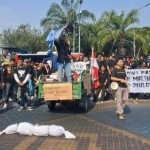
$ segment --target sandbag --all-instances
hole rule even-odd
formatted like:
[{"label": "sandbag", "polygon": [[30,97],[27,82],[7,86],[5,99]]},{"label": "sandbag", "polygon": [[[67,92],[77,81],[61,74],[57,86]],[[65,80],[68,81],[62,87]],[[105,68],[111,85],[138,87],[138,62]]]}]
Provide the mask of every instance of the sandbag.
[{"label": "sandbag", "polygon": [[62,126],[52,125],[49,127],[49,135],[52,136],[56,136],[56,137],[64,135],[65,131],[65,130]]},{"label": "sandbag", "polygon": [[0,135],[5,134],[3,133],[8,134],[12,134],[17,133],[17,130],[18,124],[14,124],[9,126],[6,128],[6,129],[1,132],[0,131]]},{"label": "sandbag", "polygon": [[66,139],[75,139],[76,138],[73,134],[68,131],[64,131],[66,132],[64,134]]},{"label": "sandbag", "polygon": [[40,125],[35,125],[34,128],[34,135],[37,136],[48,136],[49,134],[49,125],[42,125],[38,126]]},{"label": "sandbag", "polygon": [[17,134],[18,133],[22,135],[27,135],[32,136],[34,132],[34,127],[31,123],[25,122],[21,122],[23,123],[19,123],[17,130]]}]

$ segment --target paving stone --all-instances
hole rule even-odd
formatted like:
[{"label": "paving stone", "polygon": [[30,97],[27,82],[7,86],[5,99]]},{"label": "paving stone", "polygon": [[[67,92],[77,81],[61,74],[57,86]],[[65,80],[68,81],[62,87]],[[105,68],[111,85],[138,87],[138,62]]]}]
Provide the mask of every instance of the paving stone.
[{"label": "paving stone", "polygon": [[75,107],[70,107],[58,106],[55,112],[48,112],[47,106],[43,104],[38,106],[32,112],[25,110],[18,112],[16,108],[12,108],[7,111],[0,111],[0,130],[5,129],[8,125],[12,124],[26,121],[35,124],[54,124],[63,126],[67,130],[73,133],[77,138],[74,140],[68,140],[63,137],[32,137],[24,136],[16,134],[12,135],[2,135],[0,142],[0,150],[15,149],[21,150],[25,149],[30,150],[44,149],[49,150],[108,150],[150,150],[149,140],[150,138],[150,125],[148,120],[150,113],[150,102],[146,102],[146,105],[139,103],[138,102],[135,106],[132,102],[126,109],[126,119],[122,121],[119,120],[115,113],[115,107],[116,103],[114,101],[106,102],[102,104],[99,103],[92,106],[90,106],[90,110],[88,113],[84,113]]}]

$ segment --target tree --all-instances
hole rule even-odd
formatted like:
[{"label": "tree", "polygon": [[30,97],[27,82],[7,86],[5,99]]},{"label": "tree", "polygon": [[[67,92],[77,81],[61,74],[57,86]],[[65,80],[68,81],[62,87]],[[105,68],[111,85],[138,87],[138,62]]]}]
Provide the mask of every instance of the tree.
[{"label": "tree", "polygon": [[3,31],[3,43],[6,44],[11,44],[12,46],[28,49],[34,53],[38,52],[39,51],[47,51],[48,47],[46,43],[45,38],[42,32],[39,30],[35,28],[33,29],[30,28],[32,27],[28,24],[21,24],[17,29],[13,29],[9,28],[9,29]]},{"label": "tree", "polygon": [[52,3],[50,6],[46,16],[46,18],[42,19],[41,22],[41,26],[44,27],[44,31],[48,31],[55,25],[57,25],[61,27],[67,24],[70,25],[70,24],[72,25],[78,21],[79,19],[81,24],[88,19],[92,19],[92,21],[94,21],[96,20],[94,14],[86,10],[82,10],[82,13],[78,12],[79,9],[80,11],[80,6],[81,0],[75,0],[77,1],[73,3],[73,1],[67,0],[62,0],[61,5],[61,6],[56,3]]},{"label": "tree", "polygon": [[[120,54],[123,54],[124,47],[126,38],[130,37],[129,36],[129,33],[131,33],[131,32],[127,32],[132,24],[139,22],[138,17],[138,11],[136,10],[131,10],[126,16],[124,11],[123,10],[119,16],[115,11],[108,12],[104,12],[98,22],[102,26],[102,30],[100,30],[98,34],[99,34],[100,37],[98,43],[101,47],[104,47],[107,43],[111,42],[112,44],[112,50],[114,46],[117,45],[118,51],[119,49]],[[133,35],[132,36],[133,38]]]}]

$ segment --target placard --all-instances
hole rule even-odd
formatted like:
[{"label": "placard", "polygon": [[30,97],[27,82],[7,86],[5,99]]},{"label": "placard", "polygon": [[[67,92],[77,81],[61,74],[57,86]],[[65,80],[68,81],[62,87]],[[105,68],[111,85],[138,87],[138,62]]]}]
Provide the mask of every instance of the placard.
[{"label": "placard", "polygon": [[87,91],[88,96],[90,93],[91,95],[92,87],[92,78],[90,74],[87,74],[83,76],[83,83],[84,89],[88,90]]},{"label": "placard", "polygon": [[72,84],[70,83],[53,83],[49,84],[44,84],[44,100],[46,101],[55,100],[53,101],[58,100],[72,100]]},{"label": "placard", "polygon": [[86,62],[72,62],[70,66],[72,68],[70,69],[74,71],[75,70],[86,70],[86,65],[89,64],[89,61],[84,61]]},{"label": "placard", "polygon": [[128,84],[130,88],[130,93],[150,93],[150,69],[129,69],[127,70],[126,71]]}]

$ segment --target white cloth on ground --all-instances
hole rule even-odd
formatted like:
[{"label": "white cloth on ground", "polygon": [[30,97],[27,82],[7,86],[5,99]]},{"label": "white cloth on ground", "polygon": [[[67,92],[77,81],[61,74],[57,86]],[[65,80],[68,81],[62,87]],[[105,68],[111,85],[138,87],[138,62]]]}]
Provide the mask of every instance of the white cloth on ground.
[{"label": "white cloth on ground", "polygon": [[60,136],[64,135],[65,131],[65,130],[62,126],[52,125],[51,125],[49,129],[49,135],[52,136],[57,136],[55,137]]},{"label": "white cloth on ground", "polygon": [[19,123],[17,130],[17,134],[18,133],[22,135],[27,135],[32,136],[34,132],[33,133],[34,129],[33,131],[34,127],[34,125],[31,125],[33,124],[26,122],[22,122],[24,123]]},{"label": "white cloth on ground", "polygon": [[6,129],[1,132],[0,131],[0,135],[5,134],[3,133],[8,134],[13,134],[17,132],[17,130],[18,124],[14,124],[9,126],[6,128]]},{"label": "white cloth on ground", "polygon": [[35,125],[34,128],[34,135],[37,136],[48,136],[49,134],[49,125]]}]

